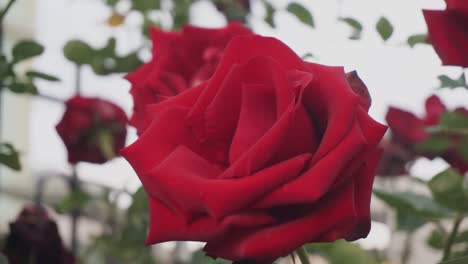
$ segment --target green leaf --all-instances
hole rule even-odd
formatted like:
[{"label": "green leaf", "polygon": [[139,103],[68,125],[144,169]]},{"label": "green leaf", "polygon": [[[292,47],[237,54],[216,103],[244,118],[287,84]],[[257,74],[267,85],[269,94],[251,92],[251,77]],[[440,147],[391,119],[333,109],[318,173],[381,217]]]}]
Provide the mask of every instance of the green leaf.
[{"label": "green leaf", "polygon": [[402,210],[413,213],[418,216],[423,217],[427,219],[435,219],[449,217],[454,215],[453,211],[440,205],[430,198],[422,195],[409,192],[388,192],[380,190],[374,190],[374,194],[388,205],[398,210]]},{"label": "green leaf", "polygon": [[417,144],[416,145],[416,150],[420,152],[422,152],[434,154],[438,154],[442,153],[446,151],[450,148],[452,144],[450,138],[446,137],[442,135],[435,135]]},{"label": "green leaf", "polygon": [[319,254],[328,259],[330,264],[376,264],[378,263],[376,259],[358,246],[358,245],[342,240],[339,240],[332,243],[323,243],[309,244],[305,245],[306,249],[309,253]]},{"label": "green leaf", "polygon": [[468,162],[468,137],[465,136],[465,137],[461,143],[459,144],[458,149],[459,154],[461,155],[465,162]]},{"label": "green leaf", "polygon": [[115,72],[122,73],[128,73],[133,71],[143,64],[143,63],[138,56],[138,52],[134,52],[122,57],[117,57],[116,60],[116,65]]},{"label": "green leaf", "polygon": [[276,11],[275,7],[270,3],[268,1],[264,0],[263,3],[265,8],[266,14],[264,20],[267,24],[268,24],[273,28],[275,28],[276,27],[274,19],[274,14],[275,16]]},{"label": "green leaf", "polygon": [[173,29],[177,30],[181,28],[182,26],[183,25],[188,23],[189,21],[190,9],[191,1],[189,0],[173,0],[173,7],[171,11],[173,19]]},{"label": "green leaf", "polygon": [[227,264],[231,262],[229,262],[225,260],[219,259],[214,259],[205,255],[205,253],[201,250],[197,250],[199,251],[195,251],[192,255],[192,262],[191,260],[190,264]]},{"label": "green leaf", "polygon": [[438,263],[441,264],[464,264],[468,263],[468,256],[466,256],[464,257],[452,260],[445,261]]},{"label": "green leaf", "polygon": [[303,60],[305,60],[310,59],[315,57],[312,53],[308,52],[304,54],[301,56],[302,61]]},{"label": "green leaf", "polygon": [[415,45],[420,44],[428,44],[428,38],[427,34],[416,34],[408,37],[407,42],[408,44],[412,49]]},{"label": "green leaf", "polygon": [[449,130],[466,129],[468,128],[468,116],[464,115],[463,113],[455,112],[447,112],[443,113],[439,121],[439,124],[440,128]]},{"label": "green leaf", "polygon": [[32,79],[36,78],[45,80],[52,81],[57,82],[55,81],[60,81],[60,79],[54,76],[47,74],[35,71],[28,71],[27,73],[26,71],[26,76]]},{"label": "green leaf", "polygon": [[59,213],[63,213],[63,214],[72,212],[73,210],[82,209],[91,201],[92,197],[88,194],[82,191],[74,191],[64,198],[56,207],[56,208]]},{"label": "green leaf", "polygon": [[14,75],[14,73],[11,66],[4,55],[1,55],[0,58],[0,80],[3,80],[8,77]]},{"label": "green leaf", "polygon": [[35,85],[33,83],[29,82],[24,83],[20,82],[14,82],[8,86],[9,90],[14,93],[21,94],[37,94],[37,89]]},{"label": "green leaf", "polygon": [[75,63],[80,65],[85,64],[90,64],[95,54],[94,50],[87,44],[85,42],[78,40],[72,40],[67,42],[63,49],[64,54],[67,59]]},{"label": "green leaf", "polygon": [[460,77],[457,79],[453,79],[445,75],[439,75],[438,78],[440,82],[440,86],[437,88],[449,88],[453,89],[454,88],[463,87],[468,88],[466,82],[465,75],[462,73]]},{"label": "green leaf", "polygon": [[113,142],[113,137],[112,132],[108,129],[100,129],[98,132],[98,138],[99,146],[101,151],[108,160],[114,159],[113,158],[117,155],[114,151]]},{"label": "green leaf", "polygon": [[393,27],[389,20],[387,18],[383,17],[381,17],[378,21],[376,25],[376,29],[380,36],[384,41],[387,41],[392,35],[394,31]]},{"label": "green leaf", "polygon": [[132,0],[132,9],[142,12],[150,11],[151,10],[157,10],[161,8],[161,5],[160,0]]},{"label": "green leaf", "polygon": [[408,232],[412,232],[414,231],[425,224],[426,224],[427,220],[427,219],[414,213],[410,210],[402,209],[396,209],[396,211],[397,229],[400,230]]},{"label": "green leaf", "polygon": [[21,170],[21,165],[19,159],[19,152],[14,148],[12,144],[8,143],[1,143],[0,146],[0,164],[2,164],[14,170]]},{"label": "green leaf", "polygon": [[460,212],[465,212],[468,208],[468,196],[465,191],[463,185],[463,177],[452,169],[448,169],[433,177],[429,182],[428,185],[432,193],[435,200],[442,205],[448,208],[456,210]]},{"label": "green leaf", "polygon": [[300,21],[312,27],[315,27],[313,17],[309,10],[299,3],[293,2],[294,3],[290,3],[287,7],[286,10],[297,17]]},{"label": "green leaf", "polygon": [[360,39],[363,28],[362,24],[357,20],[353,18],[349,17],[342,17],[344,18],[339,18],[339,21],[341,21],[345,23],[350,26],[353,30],[353,31],[350,37],[348,38],[355,40]]},{"label": "green leaf", "polygon": [[443,249],[445,244],[445,240],[443,235],[438,229],[434,229],[429,236],[426,241],[427,245],[435,249]]},{"label": "green leaf", "polygon": [[44,51],[44,47],[40,44],[34,41],[29,40],[25,40],[19,42],[14,46],[12,51],[13,59],[13,63],[17,63],[17,62],[37,56],[43,53]]},{"label": "green leaf", "polygon": [[0,255],[0,264],[8,264],[9,262],[5,255],[4,256],[1,252]]}]

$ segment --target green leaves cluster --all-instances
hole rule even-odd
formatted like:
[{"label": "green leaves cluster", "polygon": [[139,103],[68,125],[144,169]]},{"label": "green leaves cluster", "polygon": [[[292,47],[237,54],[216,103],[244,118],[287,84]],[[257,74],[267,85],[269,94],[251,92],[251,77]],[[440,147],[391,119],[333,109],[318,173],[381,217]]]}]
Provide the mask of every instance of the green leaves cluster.
[{"label": "green leaves cluster", "polygon": [[[287,12],[294,16],[301,22],[313,28],[315,27],[315,22],[312,14],[308,8],[297,2],[292,2],[287,5],[283,11]],[[262,0],[265,10],[265,14],[264,21],[272,27],[277,27],[274,20],[274,16],[278,10],[276,7],[267,0]]]},{"label": "green leaves cluster", "polygon": [[462,87],[468,89],[468,84],[464,73],[462,73],[457,79],[453,79],[450,77],[446,75],[439,75],[438,77],[439,83],[440,81],[439,89],[443,88],[447,88],[452,89]]},{"label": "green leaves cluster", "polygon": [[330,264],[344,264],[342,263],[351,264],[375,264],[379,263],[377,259],[362,249],[356,244],[344,241],[345,240],[339,240],[332,243],[326,243],[308,244],[305,246],[308,253],[314,254],[318,254],[322,256],[328,260]]},{"label": "green leaves cluster", "polygon": [[64,54],[67,59],[79,65],[89,65],[96,74],[101,75],[107,75],[115,73],[127,73],[133,71],[143,63],[138,56],[138,51],[135,51],[123,56],[118,55],[116,52],[116,41],[114,38],[110,38],[104,47],[95,49],[83,41],[77,40],[72,40],[66,43],[63,49]]},{"label": "green leaves cluster", "polygon": [[31,94],[37,94],[37,88],[34,83],[34,80],[39,79],[50,81],[60,81],[57,77],[44,73],[36,71],[27,71],[24,76],[18,75],[15,71],[15,67],[20,63],[41,55],[44,51],[44,47],[35,41],[29,40],[23,40],[14,45],[10,57],[4,54],[0,55],[0,76],[1,88],[6,88],[12,92],[22,94],[26,93]]}]

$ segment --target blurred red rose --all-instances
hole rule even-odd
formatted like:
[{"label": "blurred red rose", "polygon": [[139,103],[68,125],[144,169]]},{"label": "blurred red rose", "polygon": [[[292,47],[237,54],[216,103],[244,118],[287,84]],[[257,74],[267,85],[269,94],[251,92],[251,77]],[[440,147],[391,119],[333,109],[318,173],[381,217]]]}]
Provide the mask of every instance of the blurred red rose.
[{"label": "blurred red rose", "polygon": [[24,208],[18,216],[15,222],[10,224],[10,232],[7,237],[5,246],[2,252],[8,259],[10,264],[40,263],[55,264],[71,264],[76,263],[76,259],[64,246],[56,224],[48,215],[44,207],[33,205]]},{"label": "blurred red rose", "polygon": [[[406,160],[406,163],[411,161],[419,155],[431,158],[438,155],[436,154],[418,149],[417,144],[425,141],[435,134],[431,134],[426,130],[430,127],[438,125],[441,117],[444,113],[448,111],[446,107],[437,96],[433,95],[426,100],[426,114],[422,119],[411,113],[391,106],[386,117],[389,128],[391,129],[393,145],[399,146],[406,151],[403,155],[399,155],[401,159]],[[462,173],[468,172],[468,162],[457,149],[459,141],[461,140],[460,136],[448,134],[440,131],[439,136],[447,137],[451,142],[451,146],[445,151],[438,154],[451,165]],[[387,148],[384,152],[384,158],[392,154],[392,148]],[[461,108],[454,110],[468,116],[468,110]],[[392,168],[386,168],[389,170]]]},{"label": "blurred red rose", "polygon": [[65,112],[61,120],[56,126],[56,130],[66,146],[68,154],[68,161],[73,164],[81,161],[95,163],[104,163],[118,153],[121,148],[125,146],[127,117],[122,109],[113,103],[97,98],[87,98],[79,96],[75,96],[67,101]]},{"label": "blurred red rose", "polygon": [[151,36],[153,44],[153,58],[134,72],[128,75],[127,78],[131,83],[132,87],[130,91],[134,102],[134,111],[130,121],[131,126],[136,127],[138,134],[141,134],[151,121],[147,119],[145,112],[145,107],[149,104],[159,102],[169,97],[176,95],[193,86],[211,77],[223,53],[224,48],[233,37],[239,35],[252,34],[251,31],[244,27],[239,23],[232,23],[225,27],[220,29],[209,29],[190,26],[184,26],[182,32],[167,32],[159,30],[155,27],[151,28]]},{"label": "blurred red rose", "polygon": [[204,249],[208,255],[238,261],[257,261],[254,263],[270,263],[308,242],[325,242],[340,239],[353,240],[367,236],[370,226],[369,208],[372,184],[380,151],[375,148],[387,128],[372,119],[367,112],[370,106],[367,90],[355,74],[346,75],[342,67],[333,67],[304,62],[284,44],[276,39],[252,35],[235,37],[229,44],[212,78],[178,95],[147,108],[148,114],[154,117],[153,122],[135,143],[121,151],[138,174],[149,196],[150,208],[150,228],[147,240],[148,244],[174,240],[190,240],[207,242]]},{"label": "blurred red rose", "polygon": [[447,8],[448,9],[439,11],[435,10],[424,10],[424,15],[429,31],[429,39],[441,59],[443,64],[455,66],[468,67],[468,1],[464,0],[446,0]]}]

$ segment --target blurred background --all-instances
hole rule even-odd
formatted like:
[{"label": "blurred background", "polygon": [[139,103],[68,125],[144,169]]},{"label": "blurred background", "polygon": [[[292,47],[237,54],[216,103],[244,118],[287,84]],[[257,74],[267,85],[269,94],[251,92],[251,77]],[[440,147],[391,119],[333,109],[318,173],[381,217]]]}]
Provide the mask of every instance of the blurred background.
[{"label": "blurred background", "polygon": [[[57,76],[60,82],[41,80],[35,82],[40,96],[32,96],[2,91],[1,110],[1,140],[13,144],[19,153],[22,169],[18,172],[5,167],[0,167],[0,234],[7,234],[11,223],[25,205],[40,197],[58,224],[59,231],[65,244],[70,248],[71,232],[70,210],[80,209],[78,237],[80,254],[91,256],[83,259],[83,263],[130,263],[128,257],[135,263],[153,263],[148,259],[137,260],[136,253],[113,259],[96,257],[97,255],[116,254],[103,234],[128,219],[127,210],[133,203],[140,185],[139,179],[123,158],[116,158],[102,165],[78,163],[75,168],[85,191],[98,199],[81,196],[70,197],[67,183],[63,178],[72,176],[72,167],[67,161],[66,149],[54,128],[64,113],[64,105],[47,97],[65,101],[76,93],[76,66],[64,56],[63,47],[72,39],[82,40],[94,48],[104,47],[110,38],[116,38],[116,54],[126,54],[137,51],[142,62],[151,58],[150,43],[142,32],[150,21],[169,31],[178,25],[173,6],[186,5],[186,22],[203,27],[223,27],[230,17],[228,9],[217,8],[214,0],[184,1],[160,0],[157,8],[146,10],[133,9],[134,1],[84,0],[16,0],[3,23],[3,50],[9,50],[18,40],[33,39],[45,47],[43,54],[21,65],[19,71],[34,69]],[[329,65],[344,65],[347,71],[356,70],[367,85],[372,97],[371,116],[383,123],[389,106],[395,106],[420,115],[424,115],[424,99],[436,93],[449,108],[460,106],[468,107],[468,94],[465,88],[435,89],[441,85],[438,76],[445,75],[456,80],[461,72],[460,67],[443,67],[432,46],[422,43],[408,43],[408,37],[428,33],[421,9],[445,9],[443,0],[294,0],[309,11],[314,24],[301,22],[301,15],[288,12],[287,7],[292,1],[284,0],[251,0],[249,10],[243,10],[240,15],[255,33],[278,38],[307,60]],[[391,263],[401,263],[407,241],[407,234],[395,233],[393,216],[378,199],[373,200],[374,222],[370,237],[357,243],[380,261]],[[129,91],[130,85],[123,77],[123,73],[99,75],[90,67],[81,67],[81,95],[106,99],[122,107],[129,116],[132,108],[132,100]],[[155,256],[154,263],[191,263],[192,252],[203,246],[197,243],[166,243],[146,250]],[[431,227],[423,227],[412,236],[412,249],[406,263],[435,263],[442,253],[425,244]],[[434,159],[420,158],[413,163],[409,170],[412,178],[426,180],[449,166],[440,158]],[[390,181],[384,177],[377,180],[375,185],[399,189],[406,189],[413,180],[403,177]],[[133,243],[124,247],[143,247],[145,233],[128,232],[134,234]],[[389,22],[392,32],[387,40],[383,31],[377,25],[381,17]],[[136,131],[128,127],[127,145],[136,140]],[[99,254],[88,250],[88,245],[101,245],[103,249]],[[360,26],[347,21],[341,18],[354,18]],[[312,263],[326,263],[324,258]],[[210,263],[205,259],[196,263]],[[137,215],[145,213],[143,208]],[[223,1],[229,4],[237,1]],[[95,246],[96,252],[102,248]]]}]

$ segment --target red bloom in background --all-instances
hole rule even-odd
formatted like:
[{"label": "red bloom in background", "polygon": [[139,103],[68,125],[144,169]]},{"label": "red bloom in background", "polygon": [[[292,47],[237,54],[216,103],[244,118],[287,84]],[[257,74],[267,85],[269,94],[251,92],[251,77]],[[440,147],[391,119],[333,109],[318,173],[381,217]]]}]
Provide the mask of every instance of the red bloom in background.
[{"label": "red bloom in background", "polygon": [[68,155],[68,161],[73,164],[81,161],[95,163],[103,163],[110,159],[113,154],[117,154],[121,148],[125,146],[127,117],[122,109],[113,103],[97,98],[87,98],[79,96],[75,96],[66,102],[66,109],[61,121],[57,124],[56,129],[67,149]]},{"label": "red bloom in background", "polygon": [[232,23],[225,27],[220,29],[209,29],[190,26],[184,26],[182,32],[167,32],[159,30],[155,27],[151,28],[151,36],[153,44],[153,58],[134,72],[126,76],[132,85],[130,92],[133,98],[134,104],[134,111],[130,121],[131,126],[136,127],[138,134],[141,134],[151,121],[146,114],[145,107],[150,104],[159,102],[169,97],[176,95],[193,86],[211,77],[223,53],[223,51],[228,42],[235,36],[240,35],[252,34],[250,30],[246,28],[240,23]]},{"label": "red bloom in background", "polygon": [[[442,114],[448,111],[446,107],[437,96],[433,95],[426,100],[426,114],[422,119],[412,113],[396,108],[391,107],[388,112],[386,119],[392,133],[392,137],[393,147],[397,146],[405,151],[404,156],[399,157],[403,159],[407,158],[406,163],[415,158],[417,154],[432,158],[436,156],[434,153],[422,152],[417,149],[416,144],[423,142],[431,137],[431,134],[427,132],[427,128],[438,125]],[[460,138],[454,135],[447,135],[452,142],[450,148],[439,155],[452,166],[456,168],[462,173],[468,172],[468,161],[464,159],[457,149]],[[459,108],[454,110],[468,116],[468,110]],[[388,148],[387,153],[384,153],[384,157],[392,154],[392,149]],[[440,134],[444,136],[443,132]]]},{"label": "red bloom in background", "polygon": [[387,128],[369,117],[370,98],[366,88],[356,74],[346,75],[342,67],[333,67],[305,62],[285,45],[276,39],[253,35],[236,37],[229,44],[212,78],[163,102],[149,106],[147,110],[154,120],[136,142],[121,151],[138,174],[149,197],[150,211],[150,226],[147,244],[176,240],[206,241],[205,250],[208,255],[248,263],[271,263],[280,256],[284,256],[307,242],[327,242],[339,239],[353,240],[367,236],[370,228],[370,205],[371,189],[380,152],[376,147]]},{"label": "red bloom in background", "polygon": [[468,67],[468,1],[464,0],[446,0],[447,9],[442,11],[430,10],[424,10],[425,19],[428,26],[429,34],[429,39],[442,61],[444,65],[450,65],[455,66]]},{"label": "red bloom in background", "polygon": [[71,264],[76,263],[75,257],[64,247],[56,224],[48,215],[45,209],[40,206],[35,205],[25,207],[18,216],[15,222],[10,224],[10,232],[7,237],[5,246],[2,252],[8,259],[10,264],[38,263],[57,264]]}]

